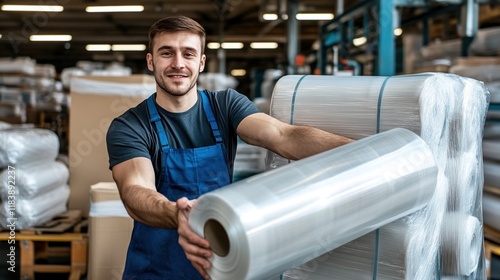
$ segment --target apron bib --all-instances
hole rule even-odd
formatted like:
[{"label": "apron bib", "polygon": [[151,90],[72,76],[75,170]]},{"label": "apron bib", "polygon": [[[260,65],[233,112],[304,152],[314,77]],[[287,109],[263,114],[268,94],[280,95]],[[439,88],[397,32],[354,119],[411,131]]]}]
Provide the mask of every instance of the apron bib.
[{"label": "apron bib", "polygon": [[[202,98],[203,109],[211,127],[213,135],[216,141],[215,145],[203,147],[186,149],[173,149],[169,147],[167,136],[156,108],[153,95],[148,98],[147,103],[151,122],[155,126],[161,145],[161,176],[156,189],[171,201],[175,201],[183,196],[191,200],[196,198],[205,193],[229,184],[230,178],[225,156],[225,148],[206,93],[198,90]],[[177,229],[161,229],[151,227],[139,222],[135,221],[130,244],[128,249],[127,258],[123,279],[151,280],[156,279],[183,279],[190,280],[203,279],[186,257],[184,252],[178,243],[178,236]]]}]

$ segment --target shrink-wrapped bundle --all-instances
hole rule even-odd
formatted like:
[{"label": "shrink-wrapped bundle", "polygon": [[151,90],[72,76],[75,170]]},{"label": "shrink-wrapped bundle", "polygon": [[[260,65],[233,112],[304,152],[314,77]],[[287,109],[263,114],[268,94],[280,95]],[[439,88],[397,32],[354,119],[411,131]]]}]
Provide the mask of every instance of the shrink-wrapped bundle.
[{"label": "shrink-wrapped bundle", "polygon": [[[55,188],[50,191],[29,199],[16,200],[14,206],[7,203],[3,203],[0,210],[1,226],[5,228],[7,227],[8,222],[15,218],[16,230],[28,228],[47,222],[57,215],[67,210],[66,206],[70,192],[68,184],[64,184]],[[15,215],[11,214],[14,210]]]},{"label": "shrink-wrapped bundle", "polygon": [[[63,185],[68,183],[69,175],[69,168],[64,164],[57,161],[52,161],[37,165],[27,165],[16,169],[15,178],[15,191],[16,199],[19,200],[31,199],[35,197],[43,194]],[[6,169],[0,173],[0,195],[3,200],[6,201],[9,194],[9,177],[13,173]]]},{"label": "shrink-wrapped bundle", "polygon": [[489,226],[493,228],[498,231],[500,231],[500,196],[491,193],[485,192],[483,195],[483,208],[484,224]]},{"label": "shrink-wrapped bundle", "polygon": [[38,128],[10,128],[2,130],[0,134],[0,168],[9,166],[22,165],[24,166],[40,164],[46,162],[55,160],[59,152],[59,140],[57,135],[51,130]]},{"label": "shrink-wrapped bundle", "polygon": [[[391,245],[393,250],[403,254],[402,262],[398,264],[403,266],[404,279],[438,279],[444,271],[439,268],[447,263],[439,259],[442,242],[442,227],[445,216],[450,212],[462,213],[464,217],[474,216],[482,225],[482,212],[481,205],[483,174],[481,138],[490,94],[482,82],[452,74],[434,73],[387,77],[286,76],[278,81],[273,93],[270,114],[287,123],[313,126],[355,139],[358,139],[396,127],[406,128],[420,135],[430,147],[439,168],[437,189],[429,204],[422,210],[407,217],[411,222],[401,233],[404,237],[406,246]],[[447,276],[468,279],[485,279],[484,258],[481,253],[470,275],[463,275],[465,270],[446,271]],[[378,279],[394,279],[390,274],[376,269],[386,257],[382,251],[376,251],[372,259],[369,252],[364,251],[364,261],[369,264],[376,263],[369,272]],[[286,165],[288,161],[272,153],[268,154],[268,166],[271,169]],[[350,273],[345,277],[338,275],[336,279],[364,279],[359,273],[367,274],[360,269],[344,269]],[[467,240],[465,233],[456,227],[453,232],[447,232],[447,237],[453,240]],[[456,260],[464,260],[461,256],[467,249],[455,247],[448,250],[454,255]],[[397,224],[392,223],[377,231],[378,241],[385,239],[382,235],[386,228],[402,228]],[[292,278],[295,271],[287,271],[284,276]],[[379,243],[360,247],[373,249]],[[315,274],[311,272],[308,277],[316,278]],[[468,244],[464,241],[456,244]]]},{"label": "shrink-wrapped bundle", "polygon": [[371,136],[293,163],[284,167],[251,177],[221,189],[202,195],[197,201],[190,213],[189,222],[192,229],[208,239],[214,252],[213,268],[208,271],[213,279],[268,279],[368,233],[381,226],[399,219],[424,207],[434,194],[438,174],[438,170],[429,147],[418,135],[406,129],[396,128],[380,134]]}]

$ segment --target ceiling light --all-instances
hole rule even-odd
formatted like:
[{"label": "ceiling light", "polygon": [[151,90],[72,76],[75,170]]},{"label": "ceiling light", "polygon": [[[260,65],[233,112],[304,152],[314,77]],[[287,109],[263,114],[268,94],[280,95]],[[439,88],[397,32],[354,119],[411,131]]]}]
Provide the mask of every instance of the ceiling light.
[{"label": "ceiling light", "polygon": [[220,43],[216,42],[211,42],[207,44],[207,48],[210,49],[219,49],[220,47]]},{"label": "ceiling light", "polygon": [[278,19],[278,15],[276,14],[266,13],[262,15],[263,19],[266,20],[276,20]]},{"label": "ceiling light", "polygon": [[239,42],[223,42],[221,45],[222,48],[225,49],[242,49],[244,45],[243,43]]},{"label": "ceiling light", "polygon": [[89,51],[110,51],[111,49],[111,45],[107,44],[90,44],[86,45],[86,50]]},{"label": "ceiling light", "polygon": [[64,10],[63,6],[57,5],[2,5],[1,10],[6,11],[30,11],[37,12],[41,11],[46,12],[61,12]]},{"label": "ceiling light", "polygon": [[30,37],[30,41],[70,41],[72,38],[72,36],[70,35],[31,35]]},{"label": "ceiling light", "polygon": [[90,6],[86,7],[86,12],[92,13],[107,12],[141,12],[144,10],[144,6],[140,5],[126,5],[122,6]]},{"label": "ceiling light", "polygon": [[334,18],[334,15],[331,13],[297,13],[296,15],[296,19],[299,20],[330,20]]},{"label": "ceiling light", "polygon": [[252,49],[275,49],[278,47],[278,43],[276,42],[253,42],[249,44]]},{"label": "ceiling light", "polygon": [[114,51],[142,51],[146,50],[146,45],[142,44],[114,44],[116,45],[112,45],[111,49]]},{"label": "ceiling light", "polygon": [[235,69],[231,70],[231,75],[234,76],[245,76],[246,74],[246,70],[244,69]]},{"label": "ceiling light", "polygon": [[360,37],[353,39],[353,45],[357,47],[362,45],[366,43],[367,41],[366,37]]},{"label": "ceiling light", "polygon": [[399,36],[402,35],[403,31],[401,28],[398,28],[394,29],[394,34],[395,36]]}]

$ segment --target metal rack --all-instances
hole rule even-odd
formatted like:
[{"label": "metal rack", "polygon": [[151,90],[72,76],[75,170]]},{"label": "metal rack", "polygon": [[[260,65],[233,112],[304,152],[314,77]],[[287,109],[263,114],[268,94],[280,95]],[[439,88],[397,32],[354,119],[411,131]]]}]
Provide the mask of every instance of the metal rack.
[{"label": "metal rack", "polygon": [[[321,26],[319,36],[321,44],[318,55],[319,67],[322,74],[326,74],[327,56],[327,50],[335,45],[344,48],[352,48],[356,28],[361,29],[364,37],[376,42],[376,56],[374,68],[374,74],[383,76],[394,75],[396,71],[396,52],[394,28],[401,27],[422,23],[423,45],[427,44],[429,40],[429,19],[445,13],[455,12],[460,23],[459,33],[462,39],[462,55],[466,57],[468,48],[477,31],[478,23],[478,4],[491,1],[455,0],[365,0],[350,7],[330,21]],[[426,11],[412,18],[401,20],[400,9],[411,7],[424,8]],[[376,30],[371,30],[370,25],[374,20],[377,26]],[[362,22],[361,27],[358,22]]]}]

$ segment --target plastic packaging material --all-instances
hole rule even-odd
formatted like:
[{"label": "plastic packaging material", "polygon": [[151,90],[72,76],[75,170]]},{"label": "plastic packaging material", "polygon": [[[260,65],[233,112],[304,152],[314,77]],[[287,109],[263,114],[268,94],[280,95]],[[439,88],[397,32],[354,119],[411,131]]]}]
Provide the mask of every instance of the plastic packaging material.
[{"label": "plastic packaging material", "polygon": [[480,222],[476,217],[455,212],[448,212],[445,216],[442,228],[441,241],[441,267],[444,275],[453,276],[467,276],[472,274],[477,268],[482,250],[482,226]]},{"label": "plastic packaging material", "polygon": [[483,157],[486,159],[496,160],[500,161],[500,138],[496,139],[486,140],[483,140]]},{"label": "plastic packaging material", "polygon": [[491,193],[485,192],[482,199],[483,207],[483,212],[484,224],[493,228],[498,231],[500,231],[500,196]]},{"label": "plastic packaging material", "polygon": [[37,128],[6,128],[0,134],[0,168],[9,166],[23,166],[23,168],[29,165],[36,165],[45,162],[54,161],[59,152],[59,140],[56,134],[52,130]]},{"label": "plastic packaging material", "polygon": [[[57,215],[67,210],[66,206],[70,192],[69,185],[62,185],[48,192],[30,199],[19,199],[15,201],[15,205],[10,204],[5,201],[0,205],[0,223],[2,227],[6,228],[9,222],[15,217],[16,230],[28,228],[47,222]],[[15,211],[15,215],[11,215],[11,211]]]},{"label": "plastic packaging material", "polygon": [[386,224],[394,221],[420,209],[428,203],[434,194],[438,174],[438,170],[429,147],[418,135],[406,129],[396,128],[296,162],[278,169],[254,176],[221,189],[202,195],[192,209],[189,220],[192,229],[209,240],[215,253],[209,273],[213,279],[268,279],[366,234]]},{"label": "plastic packaging material", "polygon": [[492,27],[488,28],[479,29],[475,37],[469,48],[471,54],[480,55],[496,55],[500,54],[500,27]]},{"label": "plastic packaging material", "polygon": [[475,66],[467,65],[458,65],[450,67],[450,73],[456,74],[462,76],[472,78],[487,83],[500,81],[500,65],[496,64],[489,64],[485,65],[473,65]]},{"label": "plastic packaging material", "polygon": [[11,73],[22,74],[33,75],[35,74],[35,70],[36,60],[32,59],[28,57],[19,57],[14,59],[10,58],[0,58],[0,73]]},{"label": "plastic packaging material", "polygon": [[[429,145],[439,168],[437,188],[431,200],[424,209],[406,217],[411,223],[400,232],[406,245],[390,244],[392,250],[402,255],[405,276],[397,278],[424,280],[440,278],[439,252],[441,245],[442,227],[446,215],[450,212],[462,213],[464,217],[473,216],[482,224],[482,211],[481,202],[483,182],[482,140],[482,133],[489,101],[489,93],[483,82],[453,74],[435,73],[423,73],[419,74],[384,77],[286,76],[280,79],[277,83],[272,96],[270,114],[287,123],[301,125],[308,125],[355,139],[359,139],[397,127],[406,128],[418,134]],[[268,153],[267,160],[268,169],[282,168],[290,162],[273,153]],[[480,256],[476,270],[466,276],[462,275],[463,279],[485,279],[484,257]],[[349,276],[334,279],[362,279],[367,272],[361,269],[351,269],[346,266],[342,268]],[[382,233],[395,229],[395,224],[391,223],[379,229],[379,240],[385,239]],[[379,271],[375,279],[393,279],[390,272],[384,274]],[[371,254],[375,245],[360,247],[364,254]],[[455,259],[459,261],[460,249],[455,248]],[[374,262],[371,258],[366,266],[372,267]],[[378,266],[383,265],[378,251]],[[465,233],[459,232],[460,238],[466,238]],[[452,275],[461,275],[459,270]],[[290,276],[291,270],[284,274]]]},{"label": "plastic packaging material", "polygon": [[[22,166],[16,169],[15,176],[15,191],[16,199],[30,199],[50,191],[57,187],[68,183],[69,175],[69,168],[61,162],[53,161],[37,165],[32,165]],[[10,174],[8,169],[6,169],[0,173],[0,196],[5,202],[9,194],[9,182],[8,178]]]},{"label": "plastic packaging material", "polygon": [[500,188],[500,162],[491,161],[489,160],[485,160],[484,163],[484,183],[489,185],[493,187]]},{"label": "plastic packaging material", "polygon": [[86,93],[93,94],[98,93],[102,95],[119,96],[144,97],[151,95],[150,93],[155,91],[155,87],[154,78],[146,80],[141,84],[137,83],[135,84],[115,82],[106,81],[103,78],[103,81],[87,79],[83,77],[74,76],[70,78],[70,88],[75,89],[80,93]]},{"label": "plastic packaging material", "polygon": [[0,130],[3,130],[11,127],[13,126],[9,123],[0,121]]}]

